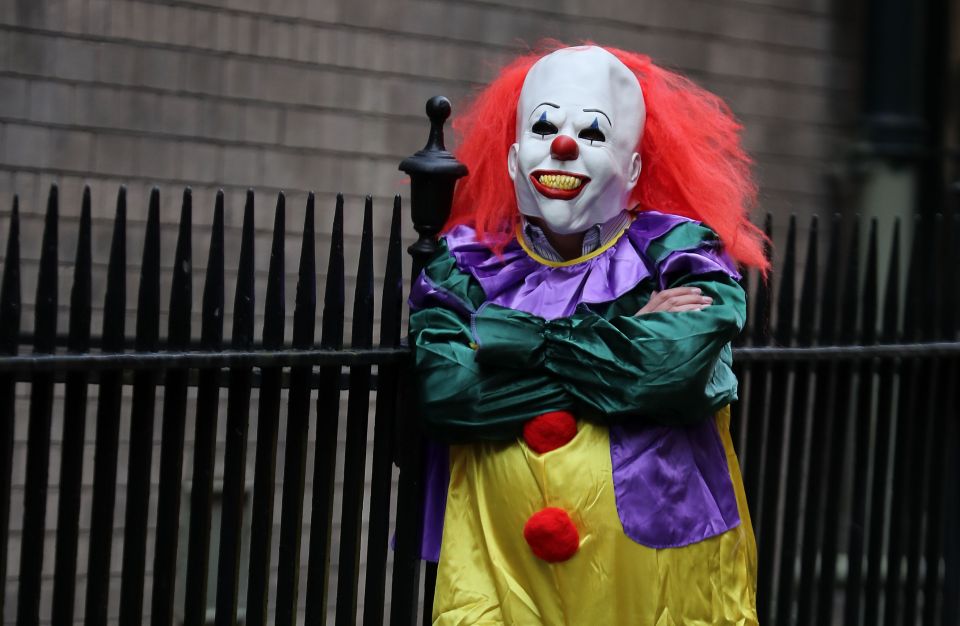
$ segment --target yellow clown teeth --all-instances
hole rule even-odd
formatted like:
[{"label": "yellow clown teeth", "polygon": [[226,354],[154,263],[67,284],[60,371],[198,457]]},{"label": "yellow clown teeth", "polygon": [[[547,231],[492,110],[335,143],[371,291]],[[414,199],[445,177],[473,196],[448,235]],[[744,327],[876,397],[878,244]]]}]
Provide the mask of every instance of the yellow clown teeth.
[{"label": "yellow clown teeth", "polygon": [[574,176],[558,174],[543,174],[537,180],[546,187],[555,189],[566,190],[577,189],[582,183],[581,179]]}]

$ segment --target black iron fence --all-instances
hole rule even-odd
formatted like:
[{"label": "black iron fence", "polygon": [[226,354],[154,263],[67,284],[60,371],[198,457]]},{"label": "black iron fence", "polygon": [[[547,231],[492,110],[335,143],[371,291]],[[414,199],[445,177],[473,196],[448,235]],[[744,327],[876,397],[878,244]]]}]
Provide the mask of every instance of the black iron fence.
[{"label": "black iron fence", "polygon": [[[57,347],[58,199],[56,186],[50,190],[39,268],[31,353],[18,356],[20,313],[19,211],[14,199],[0,299],[0,405],[4,414],[0,442],[2,567],[6,565],[14,423],[28,419],[26,466],[20,535],[16,607],[16,623],[72,623],[78,580],[78,542],[88,541],[83,620],[89,624],[106,624],[118,616],[108,614],[119,442],[121,420],[130,419],[119,611],[120,623],[134,624],[142,621],[145,593],[151,593],[151,623],[173,624],[177,545],[181,524],[188,526],[183,610],[184,624],[206,624],[210,534],[218,533],[219,554],[216,564],[216,624],[236,624],[238,605],[245,607],[245,624],[266,623],[270,575],[276,576],[276,624],[296,624],[303,498],[313,497],[305,610],[308,624],[326,620],[328,568],[332,549],[339,549],[336,621],[352,624],[357,602],[369,395],[376,388],[372,514],[367,536],[365,591],[368,623],[378,623],[384,596],[390,497],[397,367],[407,355],[400,347],[401,300],[400,199],[395,200],[382,301],[380,348],[373,348],[374,303],[372,201],[366,202],[352,324],[352,346],[344,350],[343,198],[337,198],[318,347],[315,334],[317,316],[314,209],[312,196],[307,200],[293,319],[292,345],[285,344],[284,195],[277,198],[261,343],[254,345],[254,193],[246,195],[230,342],[224,343],[224,194],[217,194],[203,292],[200,343],[191,343],[191,193],[184,193],[171,287],[166,341],[160,342],[160,235],[159,192],[151,193],[142,253],[133,351],[125,351],[126,197],[122,188],[118,196],[100,338],[91,341],[91,218],[89,190],[83,196],[65,350]],[[54,386],[63,383],[65,400],[60,455],[53,581],[43,580],[43,562]],[[349,365],[345,481],[338,542],[331,542],[341,369]],[[97,385],[93,486],[89,529],[80,534],[81,486],[88,386]],[[248,558],[241,563],[241,524],[244,519],[246,449],[253,387],[258,388],[255,459]],[[286,438],[276,572],[271,575],[271,548],[282,388],[286,388]],[[221,387],[227,387],[220,528],[210,528]],[[152,489],[151,472],[157,387],[162,385],[159,484]],[[196,387],[196,416],[192,459],[183,459],[188,387]],[[308,431],[317,429],[312,494],[305,494]],[[192,465],[189,516],[179,515],[184,461]],[[15,415],[15,384],[30,385],[29,415]],[[150,589],[144,587],[148,537],[154,544]],[[52,607],[41,616],[42,586],[52,583]],[[129,416],[121,412],[123,386],[133,387]],[[247,595],[240,601],[238,585],[242,567],[247,571]],[[157,498],[157,519],[149,520],[149,498]],[[317,390],[316,411],[311,408],[311,390]],[[372,385],[372,366],[378,369],[377,385]]]},{"label": "black iron fence", "polygon": [[[407,349],[400,344],[403,297],[400,198],[395,198],[381,301],[379,345],[375,348],[372,201],[366,201],[349,346],[344,348],[343,199],[337,200],[318,340],[314,202],[306,201],[291,343],[285,341],[284,195],[277,199],[261,341],[255,342],[254,193],[246,194],[230,340],[224,338],[225,272],[223,194],[217,196],[204,281],[199,342],[192,333],[191,193],[183,195],[165,338],[161,340],[160,194],[149,196],[132,350],[126,332],[126,196],[118,194],[100,337],[92,336],[91,194],[82,196],[67,335],[57,329],[59,195],[55,186],[50,192],[40,257],[32,335],[21,333],[20,243],[17,199],[10,216],[0,302],[0,578],[16,589],[16,623],[141,623],[148,592],[151,624],[205,624],[208,618],[208,572],[216,571],[214,622],[220,624],[325,624],[329,611],[337,624],[355,624],[362,590],[363,624],[415,624],[432,596],[433,570],[418,561],[420,441],[406,377]],[[861,224],[831,221],[828,251],[821,264],[817,219],[806,234],[806,256],[798,262],[796,221],[791,218],[780,263],[768,282],[754,282],[751,322],[734,354],[743,391],[734,411],[733,427],[760,549],[758,607],[763,624],[957,624],[960,589],[958,397],[960,334],[960,227],[957,219],[913,223],[907,274],[900,276],[900,223],[885,246],[887,274],[881,278],[876,221],[868,224],[865,256],[860,253]],[[443,148],[442,126],[450,105],[436,99],[427,106],[433,123],[427,147],[402,165],[412,178],[413,221],[421,239],[410,248],[416,269],[433,248],[433,238],[448,212],[454,182],[466,172]],[[111,611],[110,582],[115,510],[119,489],[125,489],[119,606]],[[14,434],[19,422],[27,431],[22,507],[10,511]],[[87,417],[96,420],[92,494],[87,508],[81,497]],[[335,508],[340,392],[347,391],[341,508]],[[256,428],[252,505],[244,503],[249,428]],[[119,431],[126,420],[130,433],[126,480],[118,482]],[[22,518],[18,555],[7,573],[10,515]],[[196,395],[192,456],[184,455],[189,393]],[[161,393],[158,476],[151,471],[158,389]],[[280,424],[286,424],[282,486],[276,494]],[[62,434],[54,432],[54,394],[63,390]],[[60,434],[59,476],[50,476],[52,436]],[[280,497],[279,546],[273,565],[274,497]],[[47,528],[48,487],[56,486],[56,524]],[[226,391],[225,440],[216,437],[223,387]],[[214,503],[214,470],[223,464],[222,496]],[[17,388],[29,390],[29,410],[17,413]],[[306,478],[310,430],[315,440],[312,480]],[[369,428],[373,429],[369,487],[365,490]],[[52,577],[43,572],[44,550],[53,547]],[[302,541],[307,541],[306,581],[300,582]],[[389,538],[394,525],[399,530],[389,572]],[[177,563],[179,537],[185,537],[185,563]],[[249,536],[242,532],[245,506],[251,514]],[[90,389],[96,392],[95,413],[87,416]],[[185,578],[181,600],[174,594],[178,574]],[[220,549],[212,562],[208,557],[213,536]],[[250,422],[252,390],[257,389],[257,407]],[[370,393],[376,391],[375,412],[369,412]],[[304,520],[304,502],[309,496],[311,516]],[[219,529],[212,522],[214,506],[219,507]],[[272,587],[275,612],[267,614]],[[148,569],[148,541],[154,556]]]},{"label": "black iron fence", "polygon": [[[811,221],[803,264],[798,263],[796,219],[790,218],[782,259],[773,279],[756,287],[750,324],[735,349],[736,370],[743,386],[732,423],[759,547],[758,609],[761,623],[875,625],[960,624],[960,547],[952,530],[958,527],[957,491],[960,412],[957,389],[960,378],[960,219],[914,220],[906,276],[901,276],[901,222],[894,220],[891,239],[881,250],[875,219],[865,226],[854,217],[845,229],[839,214],[832,218],[826,259],[821,258],[818,220]],[[886,251],[886,276],[881,275],[879,256]],[[862,226],[866,227],[866,255],[861,254]],[[802,270],[799,292],[794,278]],[[773,229],[768,215],[766,231]]]}]

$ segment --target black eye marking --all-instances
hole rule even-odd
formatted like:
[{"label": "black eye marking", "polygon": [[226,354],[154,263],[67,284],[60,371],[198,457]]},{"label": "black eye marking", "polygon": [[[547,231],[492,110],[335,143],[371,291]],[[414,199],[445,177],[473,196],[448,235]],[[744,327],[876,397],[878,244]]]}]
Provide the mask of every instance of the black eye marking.
[{"label": "black eye marking", "polygon": [[539,134],[542,138],[548,135],[558,134],[558,128],[552,123],[546,120],[546,113],[544,113],[537,122],[535,122],[531,129],[534,134]]},{"label": "black eye marking", "polygon": [[593,146],[593,142],[605,142],[605,135],[599,128],[598,118],[595,118],[591,126],[580,131],[578,137],[580,138],[589,140]]}]

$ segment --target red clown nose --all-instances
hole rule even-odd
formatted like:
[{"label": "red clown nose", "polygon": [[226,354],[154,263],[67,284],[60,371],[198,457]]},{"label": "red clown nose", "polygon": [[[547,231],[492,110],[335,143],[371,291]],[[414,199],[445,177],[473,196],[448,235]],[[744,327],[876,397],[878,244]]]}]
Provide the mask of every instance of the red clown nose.
[{"label": "red clown nose", "polygon": [[553,141],[551,145],[551,155],[556,159],[562,161],[574,160],[578,158],[579,151],[577,142],[572,138],[566,135],[558,135]]}]

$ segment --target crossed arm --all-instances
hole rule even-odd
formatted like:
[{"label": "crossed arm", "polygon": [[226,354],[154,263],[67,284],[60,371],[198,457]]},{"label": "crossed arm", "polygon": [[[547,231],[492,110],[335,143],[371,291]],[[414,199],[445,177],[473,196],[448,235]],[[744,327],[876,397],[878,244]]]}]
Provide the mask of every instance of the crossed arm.
[{"label": "crossed arm", "polygon": [[[571,317],[549,320],[494,305],[481,306],[469,316],[437,305],[411,314],[411,337],[414,347],[425,426],[436,436],[449,441],[500,440],[515,437],[524,422],[546,411],[585,409],[601,420],[616,420],[638,415],[663,423],[678,425],[697,422],[736,398],[736,380],[732,373],[729,343],[743,327],[745,311],[744,292],[730,276],[719,273],[706,276],[682,277],[644,303],[637,314],[614,315],[608,319],[583,308]],[[712,298],[709,306],[692,299]],[[636,288],[650,290],[650,284]]]}]

